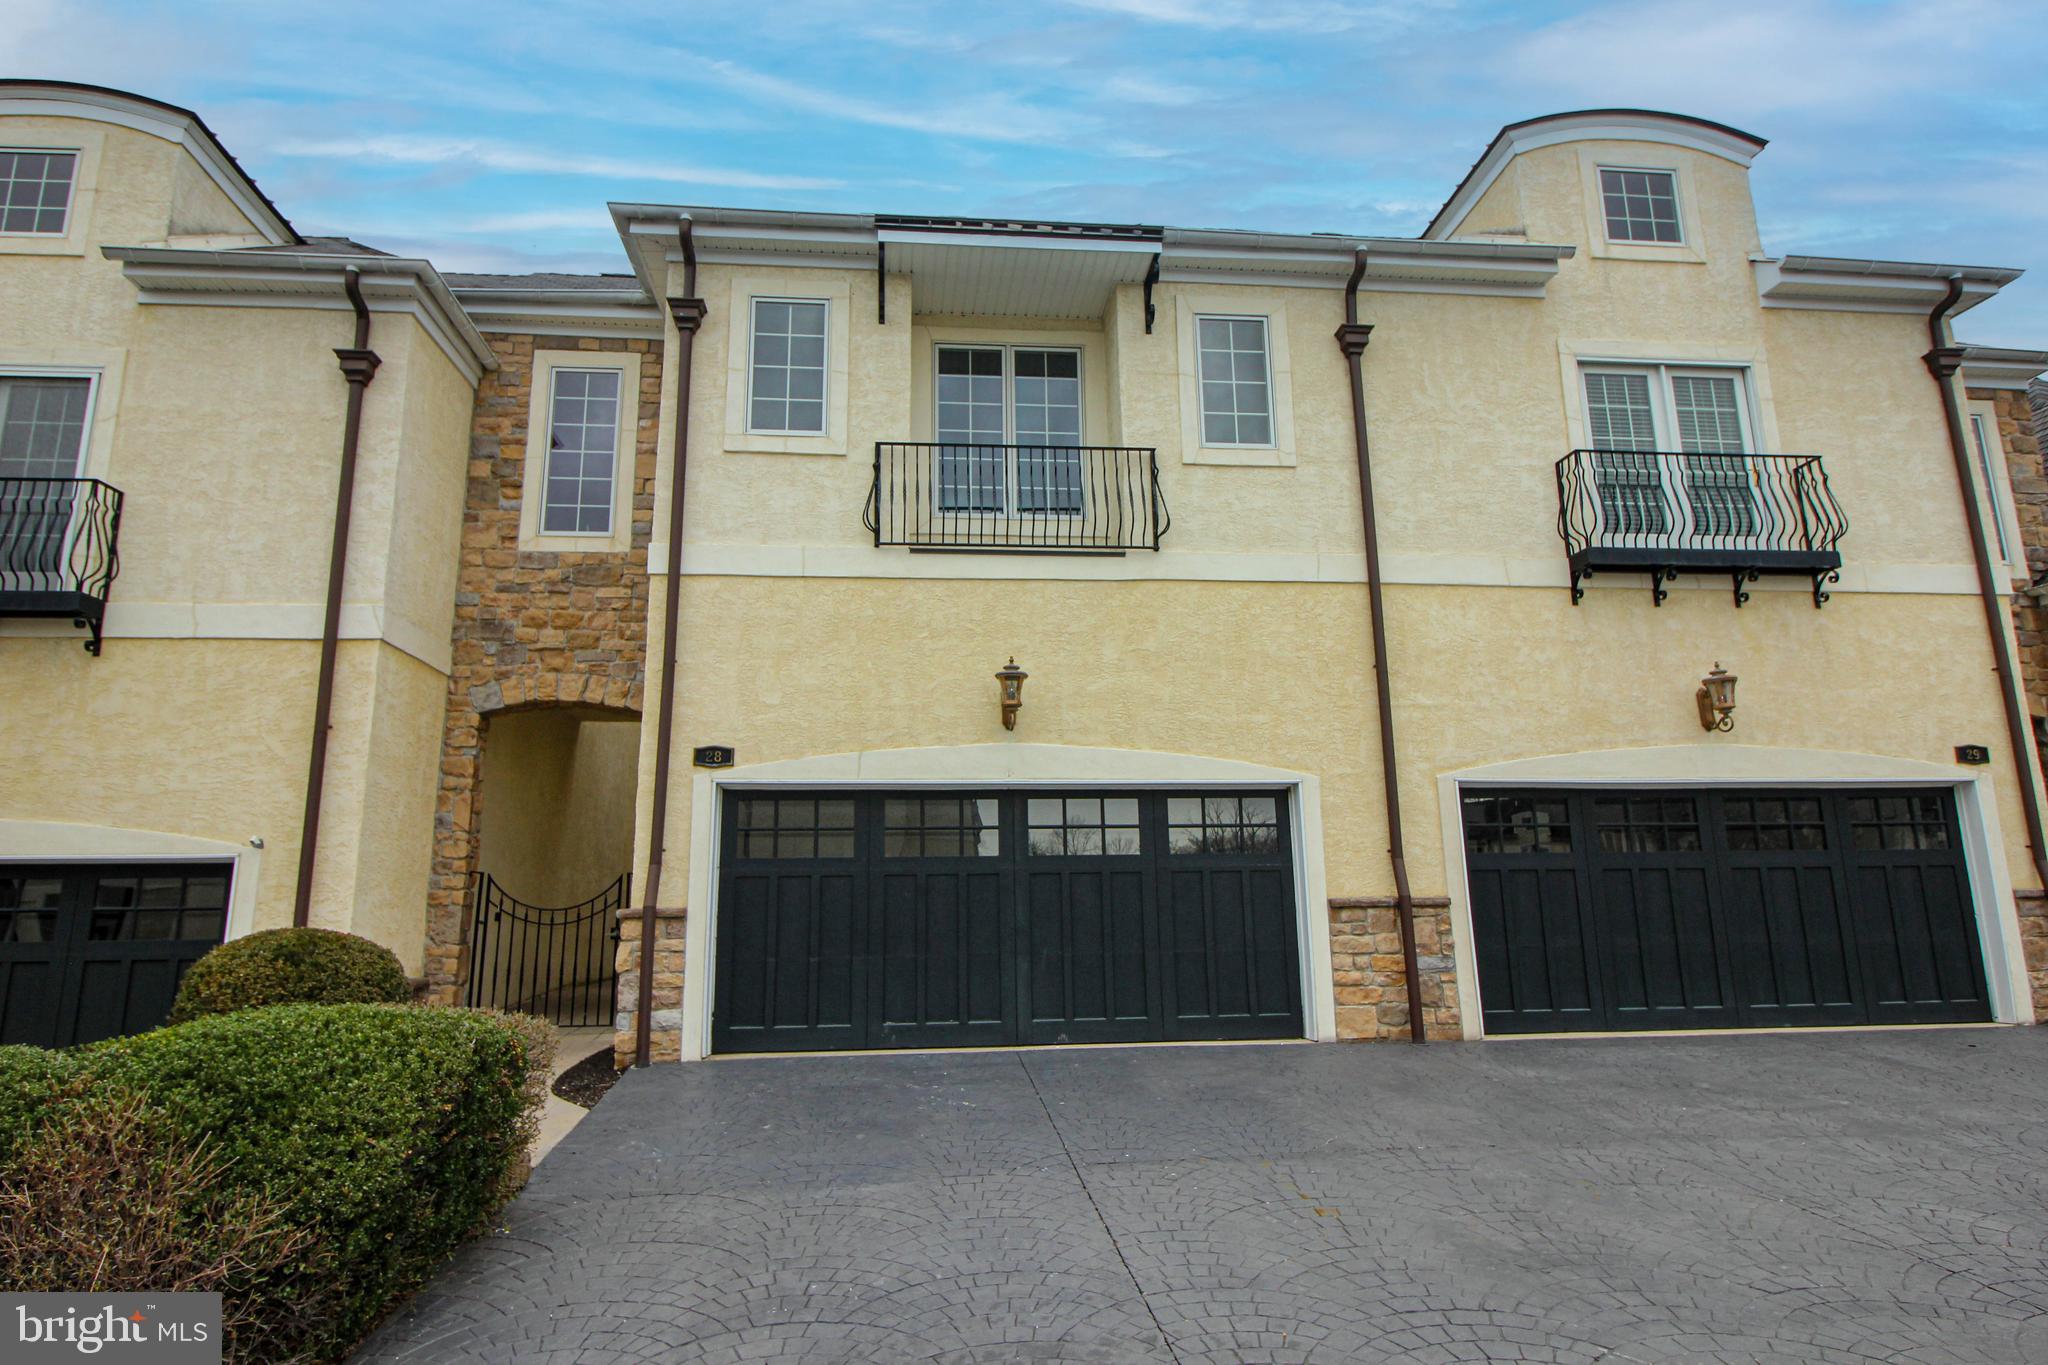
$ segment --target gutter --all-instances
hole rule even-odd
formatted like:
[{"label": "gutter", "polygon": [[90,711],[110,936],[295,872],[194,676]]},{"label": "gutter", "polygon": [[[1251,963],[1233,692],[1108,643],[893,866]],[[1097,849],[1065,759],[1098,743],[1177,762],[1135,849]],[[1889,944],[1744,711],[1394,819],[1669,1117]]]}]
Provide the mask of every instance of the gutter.
[{"label": "gutter", "polygon": [[343,287],[355,316],[353,346],[334,350],[348,388],[320,655],[293,918],[293,927],[306,928],[309,922],[331,717],[341,609],[364,398],[381,358],[369,348],[370,314],[361,292],[359,270],[350,266],[343,276]]},{"label": "gutter", "polygon": [[1389,852],[1396,893],[1396,911],[1400,930],[1411,1041],[1419,1045],[1426,1041],[1417,961],[1413,898],[1406,869],[1382,587],[1361,358],[1373,327],[1358,322],[1358,289],[1367,269],[1368,253],[1362,246],[1357,252],[1345,295],[1345,321],[1334,334],[1346,358],[1349,376],[1355,444],[1361,490],[1361,507],[1366,559],[1366,574],[1378,713],[1380,748],[1389,836]]},{"label": "gutter", "polygon": [[684,219],[678,230],[684,262],[683,297],[667,299],[678,333],[675,382],[676,411],[667,548],[667,581],[664,605],[663,658],[657,713],[657,749],[647,870],[643,883],[637,1003],[635,1066],[647,1067],[651,1059],[651,1020],[657,908],[665,849],[676,680],[692,366],[695,335],[708,310],[697,294],[697,258],[690,220]]},{"label": "gutter", "polygon": [[2016,670],[2006,635],[2006,617],[2000,606],[1954,380],[1965,360],[1969,349],[1949,343],[1946,320],[1964,294],[1965,278],[1960,272],[1951,277],[1945,296],[1927,317],[1931,348],[1922,359],[1940,388],[1950,444],[1965,514],[2019,787],[2019,795],[2028,830],[2030,856],[2041,885],[2048,888],[2048,842],[2030,757],[2033,742],[2017,689]]}]

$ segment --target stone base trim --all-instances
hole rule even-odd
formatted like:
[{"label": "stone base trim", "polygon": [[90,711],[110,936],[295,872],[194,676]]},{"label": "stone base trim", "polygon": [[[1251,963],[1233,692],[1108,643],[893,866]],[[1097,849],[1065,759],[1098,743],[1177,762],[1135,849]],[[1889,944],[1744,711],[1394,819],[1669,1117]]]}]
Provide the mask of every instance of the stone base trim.
[{"label": "stone base trim", "polygon": [[[1330,897],[1332,971],[1339,1038],[1350,1040],[1408,1040],[1409,1031],[1406,977],[1395,898],[1391,896]],[[1448,896],[1414,896],[1413,903],[1419,988],[1424,1014],[1425,1036],[1431,1040],[1463,1038]]]},{"label": "stone base trim", "polygon": [[[680,1061],[682,1028],[681,1011],[685,954],[686,906],[659,906],[651,909],[656,923],[653,963],[650,1062]],[[616,960],[617,972],[614,1027],[614,1061],[622,1069],[636,1061],[640,979],[642,907],[630,906],[617,910],[620,933]]]},{"label": "stone base trim", "polygon": [[2017,889],[2015,895],[2021,945],[2037,1022],[2048,1022],[2048,891],[2036,889]]}]

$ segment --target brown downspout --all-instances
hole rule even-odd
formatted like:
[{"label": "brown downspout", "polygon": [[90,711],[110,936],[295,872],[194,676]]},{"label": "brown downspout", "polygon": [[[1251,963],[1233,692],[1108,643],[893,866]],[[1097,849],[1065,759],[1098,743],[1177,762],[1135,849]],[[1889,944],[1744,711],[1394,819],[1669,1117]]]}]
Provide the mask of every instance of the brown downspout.
[{"label": "brown downspout", "polygon": [[685,221],[678,232],[684,261],[683,296],[667,299],[677,330],[675,427],[668,527],[662,670],[657,711],[657,748],[647,870],[643,883],[637,1005],[635,1066],[650,1065],[656,915],[664,853],[670,775],[677,650],[693,349],[695,335],[708,309],[697,295],[697,259],[689,221]]},{"label": "brown downspout", "polygon": [[370,315],[360,290],[358,269],[350,266],[344,273],[344,289],[355,316],[354,345],[334,350],[348,388],[316,693],[314,725],[310,749],[293,920],[294,927],[306,927],[309,922],[333,698],[340,619],[364,397],[381,359],[369,349]]},{"label": "brown downspout", "polygon": [[1946,295],[1928,317],[1931,348],[1923,359],[1941,391],[1950,444],[1970,535],[1981,599],[1994,659],[2019,786],[2019,795],[2028,830],[2031,859],[2042,885],[2048,888],[2048,841],[2028,755],[2032,742],[2016,688],[2016,671],[2005,632],[2006,618],[1999,601],[1954,380],[1963,363],[1964,349],[1949,343],[1945,322],[1963,294],[1963,280],[1952,276]]},{"label": "brown downspout", "polygon": [[1413,901],[1405,861],[1396,748],[1391,707],[1389,668],[1362,367],[1362,357],[1373,327],[1358,322],[1357,293],[1367,265],[1367,252],[1360,248],[1346,288],[1345,321],[1335,335],[1347,360],[1359,478],[1381,756],[1397,915],[1401,936],[1411,1040],[1418,1045],[1426,1041],[1417,959]]}]

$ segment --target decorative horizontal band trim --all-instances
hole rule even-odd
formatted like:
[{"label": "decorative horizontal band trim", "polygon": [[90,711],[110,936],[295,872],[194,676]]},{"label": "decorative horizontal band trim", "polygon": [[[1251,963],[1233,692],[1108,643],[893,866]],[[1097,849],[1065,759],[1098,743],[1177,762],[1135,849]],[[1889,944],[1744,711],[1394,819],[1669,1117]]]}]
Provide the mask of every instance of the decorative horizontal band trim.
[{"label": "decorative horizontal band trim", "polygon": [[[1398,899],[1392,896],[1371,896],[1367,897],[1332,897],[1327,901],[1331,909],[1387,909],[1398,908]],[[1411,896],[1411,905],[1418,909],[1447,909],[1451,903],[1449,896]]]},{"label": "decorative horizontal band trim", "polygon": [[[115,601],[108,603],[104,634],[107,639],[245,639],[318,641],[322,636],[324,608],[320,603],[140,603]],[[370,603],[344,603],[338,637],[344,640],[381,640],[444,675],[452,672],[452,646],[446,634],[436,636]],[[0,619],[0,637],[83,639],[83,633],[61,620]]]},{"label": "decorative horizontal band trim", "polygon": [[[1103,556],[914,553],[862,545],[756,545],[685,543],[682,570],[690,576],[785,577],[1003,581],[1171,581],[1364,583],[1363,554],[1218,553],[1166,550]],[[1564,555],[1540,558],[1394,553],[1382,557],[1383,582],[1390,584],[1568,589],[1568,571]],[[1850,563],[1828,591],[1971,596],[1978,591],[1973,567],[1966,564]],[[1608,571],[1586,581],[1589,594],[1648,591],[1641,574]],[[1681,574],[1672,590],[1731,591],[1727,573]],[[1746,587],[1752,594],[1778,592],[1811,593],[1811,584],[1798,577],[1764,578]],[[654,541],[648,547],[649,573],[661,577],[668,557],[665,542]]]}]

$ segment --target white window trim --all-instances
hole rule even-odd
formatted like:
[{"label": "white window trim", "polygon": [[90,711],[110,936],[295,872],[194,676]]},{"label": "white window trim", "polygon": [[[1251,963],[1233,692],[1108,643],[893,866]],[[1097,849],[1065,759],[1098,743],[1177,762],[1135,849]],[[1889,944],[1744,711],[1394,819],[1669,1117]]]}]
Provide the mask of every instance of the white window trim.
[{"label": "white window trim", "polygon": [[[535,350],[532,357],[527,434],[523,464],[519,549],[552,552],[623,552],[631,549],[633,498],[638,481],[638,447],[642,353],[634,351]],[[542,530],[555,372],[559,370],[612,370],[620,373],[619,417],[615,443],[611,529],[604,533],[547,533]]]},{"label": "white window trim", "polygon": [[79,178],[84,166],[84,154],[82,148],[66,146],[29,146],[7,143],[0,145],[0,154],[19,153],[50,155],[71,155],[74,160],[73,171],[64,205],[64,227],[56,232],[10,230],[0,225],[0,237],[57,240],[69,239]]},{"label": "white window trim", "polygon": [[93,478],[94,428],[102,384],[102,372],[97,368],[83,368],[8,364],[0,358],[0,379],[82,379],[87,382],[86,409],[84,422],[81,430],[77,457],[71,478]]},{"label": "white window trim", "polygon": [[[1287,304],[1265,289],[1253,294],[1174,290],[1179,350],[1182,463],[1266,467],[1294,467],[1297,462]],[[1274,440],[1266,445],[1215,445],[1207,444],[1201,406],[1198,319],[1204,317],[1261,318],[1267,325],[1269,396]]]},{"label": "white window trim", "polygon": [[[1596,165],[1595,185],[1601,196],[1597,209],[1603,234],[1611,245],[1637,246],[1657,248],[1690,247],[1684,210],[1685,198],[1676,167],[1601,162]],[[1670,176],[1679,237],[1674,243],[1632,238],[1617,238],[1612,235],[1612,224],[1606,212],[1604,178],[1606,172],[1626,173],[1631,172]]]},{"label": "white window trim", "polygon": [[[820,438],[830,430],[830,414],[833,388],[832,301],[828,298],[765,294],[750,295],[747,311],[747,434],[753,436]],[[761,303],[818,304],[826,309],[823,337],[822,375],[823,391],[820,396],[822,422],[820,429],[763,428],[752,425],[752,406],[754,395],[754,322],[757,308]]]},{"label": "white window trim", "polygon": [[0,231],[0,255],[84,255],[95,201],[98,175],[105,138],[99,129],[80,128],[74,120],[50,121],[24,118],[10,121],[5,150],[70,153],[77,157],[66,213],[65,231],[59,234]]},{"label": "white window trim", "polygon": [[[1202,390],[1200,328],[1203,321],[1237,322],[1242,321],[1256,322],[1260,325],[1265,344],[1264,351],[1267,363],[1268,415],[1269,428],[1278,428],[1273,412],[1272,355],[1272,328],[1270,319],[1265,314],[1247,313],[1223,313],[1203,311],[1195,314],[1197,371],[1196,375],[1197,415],[1202,427],[1204,447],[1211,449],[1269,450],[1276,444],[1273,440],[1261,442],[1210,442],[1207,437],[1207,411]],[[1233,408],[1230,414],[1235,419],[1245,416]]]},{"label": "white window trim", "polygon": [[[849,368],[852,289],[844,271],[817,271],[804,274],[839,276],[832,279],[802,279],[792,288],[792,272],[738,271],[732,275],[725,309],[714,307],[699,340],[700,350],[714,344],[715,329],[724,327],[727,371],[723,450],[728,452],[845,456],[848,452]],[[826,331],[825,430],[821,433],[782,434],[751,431],[752,345],[753,299],[823,302],[827,305]]]},{"label": "white window trim", "polygon": [[[939,444],[937,413],[939,401],[939,353],[946,349],[989,350],[1002,352],[1004,396],[1004,445],[1017,445],[1014,379],[1014,355],[1018,350],[1069,353],[1075,355],[1080,396],[1079,431],[1076,446],[1088,445],[1088,370],[1086,348],[1074,342],[1018,342],[936,339],[930,342],[929,357],[931,379],[929,412],[931,444]],[[1014,520],[1035,521],[1081,517],[1081,511],[1024,510],[1019,505],[1015,454],[1005,461],[1004,509],[1000,512],[934,511],[937,516],[970,516],[980,521],[995,522]]]},{"label": "white window trim", "polygon": [[1735,381],[1744,454],[1771,453],[1760,450],[1756,434],[1758,426],[1753,389],[1746,367],[1698,362],[1613,362],[1582,360],[1579,366],[1579,394],[1586,432],[1583,448],[1594,448],[1590,434],[1590,413],[1586,410],[1585,377],[1590,374],[1634,374],[1648,377],[1655,444],[1653,448],[1661,452],[1678,452],[1683,448],[1677,423],[1673,378],[1678,376],[1728,378]]},{"label": "white window trim", "polygon": [[1990,522],[1986,551],[2006,566],[2010,581],[2017,587],[2031,583],[2032,576],[2019,523],[2010,478],[2010,468],[1994,403],[1969,399],[1965,411],[1965,434],[1974,462],[1974,473],[1985,483],[1980,496],[1986,501],[1985,513]]},{"label": "white window trim", "polygon": [[[1698,264],[1704,263],[1702,226],[1698,214],[1698,195],[1689,160],[1679,155],[1666,165],[1604,158],[1591,147],[1579,148],[1582,205],[1590,257],[1599,258]],[[1673,175],[1681,242],[1669,243],[1612,240],[1609,236],[1599,174],[1602,169],[1659,171]]]},{"label": "white window trim", "polygon": [[1560,386],[1564,407],[1566,444],[1558,453],[1591,447],[1582,374],[1585,369],[1684,368],[1742,372],[1745,378],[1746,415],[1753,453],[1788,453],[1781,441],[1775,417],[1769,369],[1759,351],[1739,346],[1705,346],[1675,342],[1631,342],[1590,338],[1559,340]]}]

